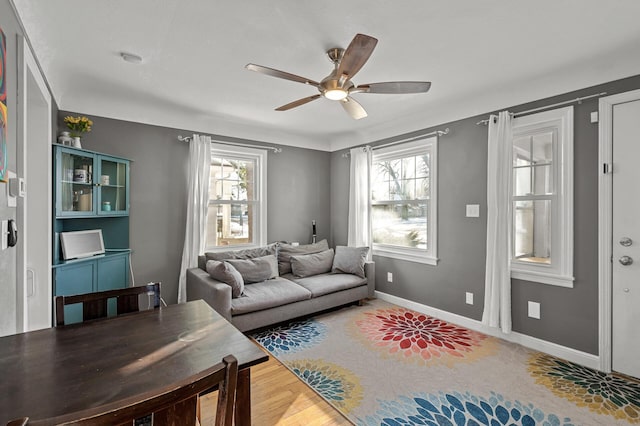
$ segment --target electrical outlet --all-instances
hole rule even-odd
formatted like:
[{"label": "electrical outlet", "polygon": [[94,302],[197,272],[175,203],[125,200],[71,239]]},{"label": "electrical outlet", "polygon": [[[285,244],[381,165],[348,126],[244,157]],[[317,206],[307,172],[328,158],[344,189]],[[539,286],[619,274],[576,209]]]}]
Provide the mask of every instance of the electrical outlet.
[{"label": "electrical outlet", "polygon": [[387,272],[387,281],[391,283],[392,281],[393,283],[393,273],[391,272]]},{"label": "electrical outlet", "polygon": [[480,215],[479,206],[480,208],[479,204],[467,204],[466,207],[466,217],[479,217]]},{"label": "electrical outlet", "polygon": [[528,301],[528,315],[530,318],[539,319],[541,318],[540,311],[540,303],[536,302]]},{"label": "electrical outlet", "polygon": [[474,296],[473,293],[469,292],[466,292],[466,294],[465,298],[466,304],[472,305],[474,304],[473,297]]}]

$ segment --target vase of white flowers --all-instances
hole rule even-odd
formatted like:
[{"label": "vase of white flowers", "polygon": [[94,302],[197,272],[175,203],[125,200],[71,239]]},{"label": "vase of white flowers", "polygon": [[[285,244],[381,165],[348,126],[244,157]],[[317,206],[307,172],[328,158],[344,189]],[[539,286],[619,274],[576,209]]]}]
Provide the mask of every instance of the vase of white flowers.
[{"label": "vase of white flowers", "polygon": [[71,131],[70,135],[73,139],[72,145],[77,148],[81,148],[81,137],[82,133],[89,132],[91,131],[93,123],[90,119],[85,116],[80,116],[76,117],[70,116],[65,116],[64,121],[67,126]]}]

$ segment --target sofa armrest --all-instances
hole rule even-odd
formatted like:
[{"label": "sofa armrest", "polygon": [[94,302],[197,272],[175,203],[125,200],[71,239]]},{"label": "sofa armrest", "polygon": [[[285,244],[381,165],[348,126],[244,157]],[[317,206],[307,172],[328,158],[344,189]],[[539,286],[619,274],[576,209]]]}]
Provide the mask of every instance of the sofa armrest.
[{"label": "sofa armrest", "polygon": [[229,285],[213,279],[207,272],[197,268],[191,268],[186,270],[187,294],[187,300],[190,301],[202,299],[207,302],[210,306],[226,319],[231,322],[231,309],[232,289]]},{"label": "sofa armrest", "polygon": [[375,298],[375,262],[371,261],[367,261],[365,264],[365,275],[367,279],[368,293],[369,298]]}]

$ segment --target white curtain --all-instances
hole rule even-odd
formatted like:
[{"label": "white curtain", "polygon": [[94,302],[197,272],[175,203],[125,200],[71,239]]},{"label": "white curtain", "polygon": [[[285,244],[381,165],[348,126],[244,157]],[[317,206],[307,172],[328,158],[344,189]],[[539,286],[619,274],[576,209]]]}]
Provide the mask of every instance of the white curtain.
[{"label": "white curtain", "polygon": [[[348,227],[348,246],[364,247],[363,246],[371,247],[372,242],[370,216],[370,178],[371,150],[369,146],[350,149],[350,159],[351,157],[350,172],[349,204]],[[371,258],[371,250],[370,249],[368,255],[369,261]]]},{"label": "white curtain", "polygon": [[508,111],[503,111],[497,116],[491,116],[489,120],[488,137],[487,213],[487,233],[484,312],[481,322],[492,327],[498,327],[505,333],[511,333],[511,289],[510,266],[511,245],[510,232],[512,206],[511,202],[512,188],[512,131],[511,115]]},{"label": "white curtain", "polygon": [[211,156],[211,137],[194,134],[189,144],[188,184],[187,189],[188,194],[186,218],[185,236],[179,280],[178,295],[178,303],[186,303],[186,269],[197,266],[198,256],[204,252],[206,240],[206,230],[209,195],[209,180]]}]

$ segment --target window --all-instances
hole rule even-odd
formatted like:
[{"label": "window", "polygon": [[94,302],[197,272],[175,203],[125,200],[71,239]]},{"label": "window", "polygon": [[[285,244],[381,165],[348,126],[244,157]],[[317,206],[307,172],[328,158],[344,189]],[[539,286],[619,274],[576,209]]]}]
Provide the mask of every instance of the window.
[{"label": "window", "polygon": [[266,241],[266,151],[257,149],[217,144],[212,144],[209,190],[209,206],[207,220],[207,236],[206,245],[209,250],[222,247],[235,246],[242,246],[247,247],[264,245]]},{"label": "window", "polygon": [[572,265],[573,261],[573,108],[569,107],[516,118],[513,121],[512,225],[511,230],[512,236],[511,277],[567,287],[573,287]]},{"label": "window", "polygon": [[436,223],[436,190],[437,138],[434,137],[404,144],[375,150],[372,157],[371,178],[371,217],[373,244],[373,254],[435,265],[437,261],[436,254]]}]

